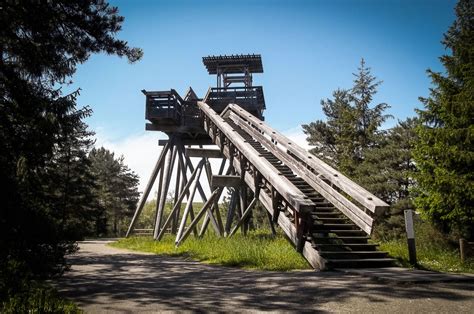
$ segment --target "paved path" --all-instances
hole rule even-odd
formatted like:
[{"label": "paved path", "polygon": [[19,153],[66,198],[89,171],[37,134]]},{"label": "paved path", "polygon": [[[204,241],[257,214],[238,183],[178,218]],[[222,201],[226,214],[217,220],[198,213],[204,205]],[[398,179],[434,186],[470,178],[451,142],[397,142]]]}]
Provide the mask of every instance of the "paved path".
[{"label": "paved path", "polygon": [[57,284],[60,291],[63,295],[74,300],[87,312],[102,312],[217,311],[234,312],[267,311],[300,312],[304,311],[319,312],[351,312],[378,313],[385,311],[403,313],[431,313],[435,312],[448,313],[472,313],[474,308],[474,283],[464,283],[397,284],[377,281],[369,278],[349,273],[304,271],[294,272],[273,272],[251,271],[215,266],[211,266],[178,258],[164,257],[116,249],[106,246],[107,241],[86,241],[79,244],[81,249],[78,254],[71,258],[73,266]]}]

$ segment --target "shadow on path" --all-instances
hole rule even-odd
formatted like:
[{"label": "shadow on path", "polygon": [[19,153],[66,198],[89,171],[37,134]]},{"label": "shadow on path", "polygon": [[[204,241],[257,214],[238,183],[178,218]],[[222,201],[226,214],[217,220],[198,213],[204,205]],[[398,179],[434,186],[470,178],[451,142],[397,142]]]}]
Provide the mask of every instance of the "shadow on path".
[{"label": "shadow on path", "polygon": [[[404,311],[416,310],[416,306],[422,306],[425,312],[430,310],[424,306],[432,306],[433,311],[443,311],[444,306],[451,311],[466,312],[474,308],[472,284],[460,284],[399,285],[383,283],[359,276],[337,272],[315,272],[311,271],[291,272],[269,272],[245,270],[216,266],[212,266],[177,258],[130,252],[107,247],[103,241],[88,241],[80,244],[81,251],[70,259],[73,269],[57,282],[58,288],[63,295],[76,301],[87,311],[133,311],[186,310],[190,311],[213,310],[239,311],[243,310],[290,311],[355,311],[364,309],[375,311],[390,305],[391,312],[399,306],[403,306]],[[412,302],[415,308],[407,308]]]}]

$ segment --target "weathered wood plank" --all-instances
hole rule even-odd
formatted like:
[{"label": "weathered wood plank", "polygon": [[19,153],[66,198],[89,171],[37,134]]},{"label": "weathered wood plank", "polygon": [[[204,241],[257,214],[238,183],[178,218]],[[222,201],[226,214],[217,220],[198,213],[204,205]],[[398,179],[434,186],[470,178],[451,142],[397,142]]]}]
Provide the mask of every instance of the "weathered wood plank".
[{"label": "weathered wood plank", "polygon": [[[198,102],[198,105],[205,114],[207,118],[211,120],[216,125],[218,125],[220,132],[224,133],[228,140],[232,142],[236,149],[242,152],[245,152],[245,157],[261,174],[267,181],[271,183],[282,197],[297,210],[310,211],[314,208],[314,204],[302,193],[297,189],[283,176],[275,176],[274,168],[268,161],[260,157],[256,150],[239,135],[233,130],[231,126],[226,123],[223,118],[210,108],[206,103]],[[215,136],[214,141],[218,140]],[[212,136],[212,132],[208,135]]]},{"label": "weathered wood plank", "polygon": [[[322,270],[325,268],[326,260],[319,255],[317,251],[313,248],[309,242],[305,242],[302,254],[313,268]],[[278,223],[289,240],[296,246],[297,238],[296,229],[289,219],[284,215],[278,215]],[[219,138],[215,139],[217,145],[223,147],[222,151],[229,160],[230,164],[236,169],[241,169],[240,162],[237,158],[231,158],[231,155],[228,146],[225,146],[221,143]],[[274,211],[272,205],[272,198],[268,194],[261,192],[259,195],[259,200],[262,204],[273,217]],[[248,187],[255,193],[254,179],[253,176],[246,172],[243,178]],[[226,223],[226,231],[230,233],[230,227],[228,227]],[[235,203],[238,203],[236,196],[235,198]]]},{"label": "weathered wood plank", "polygon": [[[203,167],[203,163],[196,168],[197,170],[196,178],[192,182],[192,186],[190,189],[190,195],[187,201],[187,203],[183,213],[183,216],[177,233],[176,240],[177,241],[180,239],[185,229],[187,218],[190,213],[192,210],[192,203],[194,199],[195,192],[196,192],[199,181]],[[191,219],[195,218],[191,216]]]},{"label": "weathered wood plank", "polygon": [[186,147],[185,152],[186,156],[190,157],[211,158],[222,158],[223,156],[220,150],[216,149],[193,148],[188,147]]},{"label": "weathered wood plank", "polygon": [[195,228],[197,224],[204,214],[204,213],[208,211],[209,208],[213,203],[216,197],[221,193],[222,190],[223,189],[219,188],[213,191],[213,192],[207,201],[193,219],[188,227],[181,236],[176,238],[175,245],[178,246],[187,238],[193,228]]},{"label": "weathered wood plank", "polygon": [[164,161],[164,159],[169,149],[170,145],[166,145],[163,149],[156,163],[148,182],[143,194],[138,205],[133,217],[126,234],[126,237],[128,237],[132,231],[141,212],[142,211],[151,190]]},{"label": "weathered wood plank", "polygon": [[257,198],[253,198],[251,202],[245,210],[236,225],[232,230],[229,235],[229,237],[233,236],[238,229],[245,221],[251,212],[252,209],[255,205],[257,201]]},{"label": "weathered wood plank", "polygon": [[318,174],[322,175],[333,184],[352,197],[358,202],[374,213],[378,214],[389,207],[387,204],[368,191],[319,159],[294,143],[289,139],[277,131],[268,126],[266,123],[249,114],[242,108],[235,104],[228,105],[228,110],[222,113],[224,115],[229,114],[229,109],[251,123],[253,127],[257,128],[267,136],[279,146],[286,150],[286,152],[290,153],[297,157],[308,166],[314,169]]},{"label": "weathered wood plank", "polygon": [[271,152],[279,159],[285,163],[291,170],[303,179],[320,194],[335,206],[368,234],[370,235],[372,231],[373,219],[361,209],[351,202],[345,197],[315,174],[311,172],[286,154],[285,154],[280,150],[268,139],[248,124],[239,116],[231,112],[230,117],[236,124],[257,139]]},{"label": "weathered wood plank", "polygon": [[212,175],[211,185],[213,188],[218,187],[238,187],[242,185],[243,183],[240,177],[241,176],[229,175]]},{"label": "weathered wood plank", "polygon": [[[186,180],[185,186],[182,189],[177,201],[171,211],[167,219],[163,225],[156,239],[161,240],[172,219],[173,215],[176,215],[180,210],[182,202],[185,196],[189,194],[189,190],[191,185],[194,181],[199,179],[195,179],[198,174],[200,174],[200,170],[202,170],[202,166],[204,162],[204,161],[201,160],[199,164],[198,164],[189,178],[189,180]],[[183,182],[185,181],[184,179]]]},{"label": "weathered wood plank", "polygon": [[166,201],[166,197],[168,192],[169,187],[171,178],[171,174],[176,155],[176,147],[172,146],[169,151],[163,169],[163,173],[164,175],[163,180],[161,183],[161,193],[158,195],[159,199],[157,203],[157,208],[156,219],[153,236],[155,240],[159,233],[162,221],[163,214]]}]

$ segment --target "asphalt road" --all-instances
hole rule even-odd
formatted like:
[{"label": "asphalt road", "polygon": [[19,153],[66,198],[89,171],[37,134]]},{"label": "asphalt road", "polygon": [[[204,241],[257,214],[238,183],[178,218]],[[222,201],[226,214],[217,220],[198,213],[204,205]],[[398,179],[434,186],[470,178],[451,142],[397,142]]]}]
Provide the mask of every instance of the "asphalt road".
[{"label": "asphalt road", "polygon": [[161,312],[165,311],[194,312],[198,311],[241,312],[269,311],[278,312],[299,312],[418,313],[474,313],[474,283],[441,283],[401,284],[388,281],[381,281],[356,275],[337,272],[316,272],[312,271],[278,272],[253,271],[224,267],[207,265],[181,258],[162,257],[150,254],[134,252],[112,248],[106,245],[108,241],[86,241],[80,243],[80,252],[71,258],[72,268],[56,284],[61,294],[77,302],[86,313],[123,312]]}]

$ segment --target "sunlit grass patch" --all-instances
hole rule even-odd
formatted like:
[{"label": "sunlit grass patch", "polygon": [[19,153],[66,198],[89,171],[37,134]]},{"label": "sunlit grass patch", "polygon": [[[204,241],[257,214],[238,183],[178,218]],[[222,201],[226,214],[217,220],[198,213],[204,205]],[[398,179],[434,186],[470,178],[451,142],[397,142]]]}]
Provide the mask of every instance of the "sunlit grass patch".
[{"label": "sunlit grass patch", "polygon": [[151,238],[135,237],[120,240],[111,244],[112,247],[123,248],[169,256],[185,256],[189,258],[211,264],[230,266],[236,266],[249,269],[271,270],[278,271],[285,271],[301,269],[310,269],[309,265],[306,261],[288,242],[282,235],[273,236],[267,233],[260,231],[252,231],[246,236],[237,234],[230,238],[221,238],[213,234],[207,234],[201,239],[191,236],[177,248],[174,246],[175,237],[170,235],[165,235],[161,241],[155,241]]},{"label": "sunlit grass patch", "polygon": [[[448,241],[445,236],[428,224],[415,224],[415,229],[418,267],[424,269],[445,272],[457,272],[474,273],[474,259],[469,259],[463,263],[461,262],[458,248]],[[380,249],[388,252],[393,257],[397,259],[402,266],[410,267],[409,261],[407,244],[406,239],[400,239],[396,240],[386,241],[380,243]]]}]

